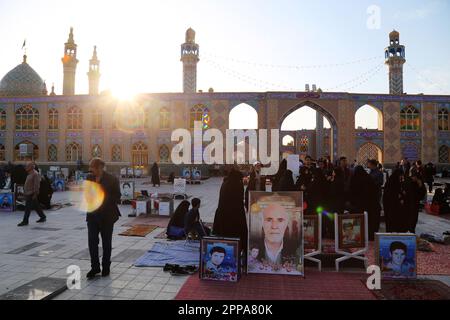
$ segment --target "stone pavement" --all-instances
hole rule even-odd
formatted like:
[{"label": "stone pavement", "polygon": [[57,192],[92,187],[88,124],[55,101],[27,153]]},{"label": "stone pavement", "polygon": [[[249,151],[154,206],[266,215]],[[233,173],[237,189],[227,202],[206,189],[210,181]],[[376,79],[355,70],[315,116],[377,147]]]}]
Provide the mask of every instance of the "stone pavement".
[{"label": "stone pavement", "polygon": [[[90,269],[85,218],[85,213],[79,210],[81,193],[69,191],[54,194],[53,203],[63,203],[72,202],[73,206],[54,211],[46,211],[48,219],[45,224],[36,224],[37,215],[32,213],[29,226],[20,228],[15,226],[22,220],[23,212],[0,213],[0,295],[1,295],[39,277],[48,277],[65,278],[69,275],[66,272],[68,266],[73,265],[80,266],[82,273],[81,290],[68,290],[54,299],[162,299],[173,299],[188,277],[174,277],[158,268],[138,268],[131,266],[135,259],[151,248],[156,241],[164,241],[154,238],[165,229],[158,228],[144,238],[118,236],[118,234],[127,229],[123,224],[132,219],[127,217],[131,210],[131,206],[121,206],[122,217],[116,225],[114,230],[111,274],[110,278],[98,278],[92,281],[87,281],[84,276]],[[206,222],[213,222],[222,178],[212,178],[199,185],[187,185],[187,195],[201,198],[202,204],[200,210],[202,219]],[[417,232],[434,232],[439,234],[450,229],[450,221],[421,213]],[[151,192],[172,192],[172,185],[163,185],[159,188],[155,188],[141,180],[136,187],[137,191],[145,189]],[[450,285],[449,276],[435,277]],[[176,201],[175,206],[180,202]]]}]

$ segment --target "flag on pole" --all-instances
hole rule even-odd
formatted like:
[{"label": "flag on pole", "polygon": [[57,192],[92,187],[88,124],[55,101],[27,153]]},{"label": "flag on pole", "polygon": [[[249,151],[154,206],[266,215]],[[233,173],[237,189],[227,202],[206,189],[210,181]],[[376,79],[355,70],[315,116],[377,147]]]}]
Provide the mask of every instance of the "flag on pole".
[{"label": "flag on pole", "polygon": [[26,45],[26,39],[25,39],[22,46],[22,48],[23,50]]}]

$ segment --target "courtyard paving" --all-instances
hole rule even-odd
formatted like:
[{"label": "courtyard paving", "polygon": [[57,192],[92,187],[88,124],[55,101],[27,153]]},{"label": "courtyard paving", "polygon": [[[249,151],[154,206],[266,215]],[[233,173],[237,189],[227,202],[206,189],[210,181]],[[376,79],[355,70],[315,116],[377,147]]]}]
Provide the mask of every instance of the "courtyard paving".
[{"label": "courtyard paving", "polygon": [[[158,228],[144,238],[128,237],[117,235],[127,229],[123,224],[132,219],[127,216],[131,211],[131,206],[120,206],[122,216],[114,228],[111,276],[107,278],[97,278],[92,281],[86,281],[85,274],[90,270],[85,213],[80,210],[81,192],[69,191],[54,194],[52,203],[70,203],[74,205],[54,211],[45,211],[48,218],[46,224],[36,224],[37,215],[32,213],[29,226],[20,228],[15,225],[21,221],[23,212],[19,211],[12,213],[0,213],[0,295],[38,278],[44,277],[67,278],[67,266],[76,265],[82,269],[81,290],[67,290],[54,299],[92,300],[129,299],[164,300],[173,299],[186,281],[188,277],[175,277],[163,272],[162,268],[138,268],[132,266],[133,262],[156,242],[165,240],[155,239],[164,229]],[[213,222],[222,178],[212,178],[199,185],[187,185],[187,194],[202,199],[202,204],[200,209],[202,221]],[[421,213],[417,233],[430,232],[439,234],[450,229],[450,220]],[[162,185],[159,189],[147,184],[148,180],[139,180],[136,187],[138,191],[146,189],[150,192],[173,192],[172,185]],[[428,276],[446,283],[450,286],[450,275],[448,276]],[[174,201],[176,206],[180,201]]]}]

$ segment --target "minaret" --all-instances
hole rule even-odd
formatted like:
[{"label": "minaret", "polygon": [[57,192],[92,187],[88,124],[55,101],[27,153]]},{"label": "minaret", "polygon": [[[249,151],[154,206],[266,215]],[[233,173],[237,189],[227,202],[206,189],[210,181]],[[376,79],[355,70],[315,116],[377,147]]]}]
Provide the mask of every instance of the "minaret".
[{"label": "minaret", "polygon": [[183,63],[183,93],[196,93],[197,77],[197,64],[199,61],[199,45],[195,43],[195,31],[190,27],[186,32],[186,39],[185,43],[181,45],[181,60]]},{"label": "minaret", "polygon": [[100,76],[99,67],[100,62],[97,57],[97,53],[96,46],[94,46],[93,56],[92,57],[89,62],[89,72],[87,73],[89,81],[89,95],[98,95],[99,93],[99,80]]},{"label": "minaret", "polygon": [[406,62],[405,57],[405,47],[402,45],[400,45],[399,38],[399,32],[393,30],[389,35],[390,41],[390,45],[385,50],[385,63],[389,68],[389,93],[393,95],[403,95],[403,64]]},{"label": "minaret", "polygon": [[62,60],[64,72],[63,85],[63,95],[75,95],[75,80],[76,68],[78,61],[76,58],[77,46],[74,41],[73,34],[73,29],[71,26],[68,40],[65,44],[64,56]]}]

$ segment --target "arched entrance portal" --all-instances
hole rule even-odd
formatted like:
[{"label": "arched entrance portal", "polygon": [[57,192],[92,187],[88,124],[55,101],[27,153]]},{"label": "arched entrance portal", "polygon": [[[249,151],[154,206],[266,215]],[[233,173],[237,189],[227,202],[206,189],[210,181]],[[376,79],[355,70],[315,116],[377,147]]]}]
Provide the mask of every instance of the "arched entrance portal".
[{"label": "arched entrance portal", "polygon": [[[308,101],[298,104],[292,108],[281,117],[280,122],[280,140],[288,134],[295,137],[295,153],[302,155],[309,155],[316,159],[329,156],[332,161],[337,158],[337,123],[334,117],[325,109],[319,105],[311,101]],[[282,154],[288,151],[292,152],[292,147],[283,146],[283,141],[280,141],[280,153]],[[311,111],[307,114],[299,111]],[[291,150],[284,150],[288,148]]]},{"label": "arched entrance portal", "polygon": [[380,148],[375,144],[370,142],[362,145],[359,149],[357,153],[357,162],[358,164],[363,166],[367,166],[367,161],[370,159],[374,159],[381,163],[382,163],[382,152]]}]

